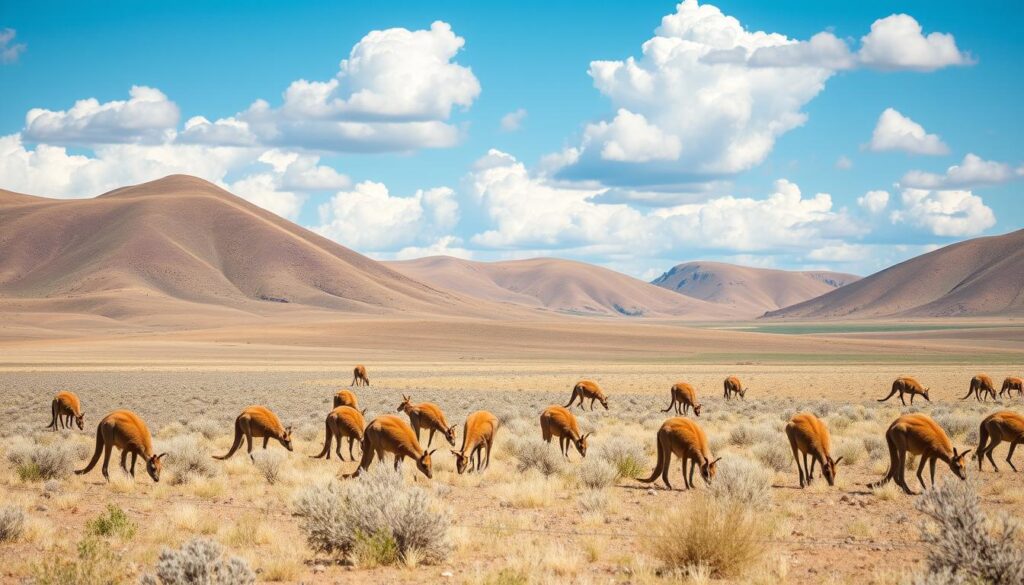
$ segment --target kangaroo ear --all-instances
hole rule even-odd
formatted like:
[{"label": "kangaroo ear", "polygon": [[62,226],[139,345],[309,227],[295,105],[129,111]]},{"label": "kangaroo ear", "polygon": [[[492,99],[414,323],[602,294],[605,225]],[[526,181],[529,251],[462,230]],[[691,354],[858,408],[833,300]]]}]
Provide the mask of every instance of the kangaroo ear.
[{"label": "kangaroo ear", "polygon": [[843,458],[842,456],[837,459],[833,461],[833,465],[838,465],[839,463]]},{"label": "kangaroo ear", "polygon": [[722,458],[723,457],[719,457],[715,459],[708,465],[713,465],[720,461]]},{"label": "kangaroo ear", "polygon": [[155,460],[161,460],[167,455],[166,451],[165,453],[162,453],[156,456],[155,455]]},{"label": "kangaroo ear", "polygon": [[452,450],[450,450],[451,453],[457,457],[462,457],[462,453],[458,451]]},{"label": "kangaroo ear", "polygon": [[432,456],[437,450],[438,449],[433,449],[426,453],[427,456]]},{"label": "kangaroo ear", "polygon": [[958,451],[956,447],[953,447],[953,454],[954,458],[959,458],[960,456]]}]

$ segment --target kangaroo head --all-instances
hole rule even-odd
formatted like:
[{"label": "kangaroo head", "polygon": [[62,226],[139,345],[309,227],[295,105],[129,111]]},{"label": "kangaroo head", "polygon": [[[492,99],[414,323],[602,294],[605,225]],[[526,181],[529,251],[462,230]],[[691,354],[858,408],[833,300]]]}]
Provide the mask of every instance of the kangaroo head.
[{"label": "kangaroo head", "polygon": [[600,397],[599,400],[600,404],[607,410],[609,409],[608,404],[608,399],[605,397]]},{"label": "kangaroo head", "polygon": [[292,436],[292,426],[289,426],[284,429],[284,433],[280,440],[284,447],[285,446],[288,451],[293,451]]},{"label": "kangaroo head", "polygon": [[823,466],[822,465],[823,474],[829,486],[834,486],[834,482],[836,477],[836,466],[843,458],[843,457],[833,460],[831,456],[826,456],[826,460]]},{"label": "kangaroo head", "polygon": [[398,412],[402,412],[406,411],[411,405],[411,397],[407,396],[403,394],[403,401],[398,405],[397,410]]},{"label": "kangaroo head", "polygon": [[693,409],[695,416],[699,417],[700,415],[701,410],[702,406],[701,404],[698,404],[693,407]]},{"label": "kangaroo head", "polygon": [[416,463],[417,467],[428,479],[432,478],[432,465],[431,456],[436,450],[426,451],[417,459]]},{"label": "kangaroo head", "polygon": [[587,446],[587,442],[588,438],[592,433],[583,434],[579,439],[574,441],[575,447],[582,457],[586,457]]},{"label": "kangaroo head", "polygon": [[456,426],[452,426],[444,431],[444,435],[446,439],[450,444],[451,446],[455,446],[456,430]]},{"label": "kangaroo head", "polygon": [[950,468],[961,480],[966,480],[966,469],[965,458],[970,453],[969,449],[959,452],[954,446],[953,455],[949,462]]},{"label": "kangaroo head", "polygon": [[717,474],[717,464],[721,459],[721,457],[709,462],[705,459],[705,463],[700,466],[700,471],[701,477],[707,485],[710,485],[712,479]]},{"label": "kangaroo head", "polygon": [[146,462],[146,469],[151,478],[156,482],[159,482],[160,474],[162,470],[162,459],[166,456],[166,452],[161,454],[151,456]]},{"label": "kangaroo head", "polygon": [[460,451],[451,450],[451,453],[456,457],[456,465],[458,474],[463,474],[468,466],[469,462],[469,457],[465,455]]},{"label": "kangaroo head", "polygon": [[930,388],[925,388],[923,392],[922,391],[922,396],[928,401],[930,402],[929,394]]},{"label": "kangaroo head", "polygon": [[740,398],[745,398],[746,391],[750,388],[743,388],[739,390],[739,395],[742,397]]},{"label": "kangaroo head", "polygon": [[75,422],[80,430],[84,430],[84,412],[81,413],[74,416]]}]

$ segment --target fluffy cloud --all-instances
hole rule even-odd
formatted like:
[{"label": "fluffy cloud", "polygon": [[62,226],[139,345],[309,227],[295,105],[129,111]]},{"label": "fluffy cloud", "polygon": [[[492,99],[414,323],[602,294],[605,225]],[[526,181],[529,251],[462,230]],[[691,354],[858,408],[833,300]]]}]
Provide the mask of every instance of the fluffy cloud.
[{"label": "fluffy cloud", "polygon": [[890,218],[894,224],[903,223],[928,230],[932,235],[954,237],[975,236],[996,224],[994,212],[985,205],[982,199],[969,191],[959,190],[942,190],[904,189],[901,194],[903,209],[891,212]]},{"label": "fluffy cloud", "polygon": [[877,214],[881,212],[888,206],[890,195],[887,191],[881,190],[873,190],[858,198],[857,201],[858,205],[872,214]]},{"label": "fluffy cloud", "polygon": [[862,38],[862,46],[858,54],[859,60],[867,66],[888,70],[908,69],[912,70],[929,71],[948,66],[972,64],[973,60],[957,48],[953,35],[935,32],[923,36],[921,25],[911,16],[904,14],[894,14],[888,17],[877,20],[872,24],[870,33]]},{"label": "fluffy cloud", "polygon": [[433,256],[443,255],[466,259],[471,259],[473,256],[473,252],[461,246],[462,242],[460,238],[450,235],[446,235],[439,238],[434,242],[426,246],[410,246],[402,249],[389,256],[396,260],[405,260]]},{"label": "fluffy cloud", "polygon": [[792,42],[758,48],[750,55],[749,64],[756,67],[811,67],[838,70],[848,69],[856,66],[856,60],[846,43],[829,32],[822,32],[812,36],[809,41]]},{"label": "fluffy cloud", "polygon": [[140,142],[153,143],[164,141],[176,128],[179,117],[179,110],[176,104],[168,99],[160,90],[143,86],[132,86],[128,100],[118,100],[102,103],[93,98],[78,100],[70,110],[54,111],[35,107],[26,114],[23,136],[30,141],[59,145],[76,144],[84,145]]},{"label": "fluffy cloud", "polygon": [[948,167],[947,171],[943,175],[914,170],[910,171],[904,175],[900,182],[901,186],[924,189],[943,189],[972,188],[989,185],[1002,184],[1018,178],[1024,177],[1024,165],[1013,168],[1009,164],[992,161],[987,161],[972,153],[968,153],[960,164]]},{"label": "fluffy cloud", "polygon": [[500,127],[502,131],[509,132],[514,132],[520,130],[523,122],[527,116],[527,111],[523,108],[519,108],[514,111],[508,113],[503,116],[500,121]]},{"label": "fluffy cloud", "polygon": [[27,49],[27,45],[23,43],[13,43],[16,36],[16,30],[10,28],[0,29],[0,63],[5,64],[15,63],[23,52]]},{"label": "fluffy cloud", "polygon": [[948,154],[949,150],[938,135],[927,133],[921,125],[892,108],[887,108],[879,117],[870,142],[867,147],[873,151],[899,150],[913,154],[932,155],[943,155]]}]

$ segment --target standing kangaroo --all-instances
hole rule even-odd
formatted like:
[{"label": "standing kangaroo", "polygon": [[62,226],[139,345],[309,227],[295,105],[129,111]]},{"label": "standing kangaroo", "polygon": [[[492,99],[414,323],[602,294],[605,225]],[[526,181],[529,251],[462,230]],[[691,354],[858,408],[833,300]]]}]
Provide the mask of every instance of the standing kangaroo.
[{"label": "standing kangaroo", "polygon": [[981,471],[984,457],[987,456],[995,471],[999,471],[992,457],[993,450],[1003,441],[1009,442],[1010,446],[1006,461],[1016,473],[1017,469],[1012,462],[1012,457],[1017,445],[1024,442],[1024,416],[1012,411],[1001,411],[990,415],[982,421],[979,431],[979,444],[975,454]]},{"label": "standing kangaroo", "polygon": [[[709,449],[706,435],[700,426],[690,419],[677,417],[664,421],[657,434],[657,463],[651,475],[646,478],[638,478],[639,482],[652,483],[660,476],[668,489],[673,490],[668,477],[673,454],[681,458],[682,473],[686,489],[692,488],[695,469],[699,467],[701,478],[709,485],[717,470],[717,463],[722,458],[714,459]],[[686,468],[688,460],[690,462],[689,477]]]},{"label": "standing kangaroo", "polygon": [[737,395],[741,398],[745,398],[745,394],[748,389],[743,387],[741,382],[736,376],[729,376],[723,381],[724,393],[724,398],[731,399],[733,395]]},{"label": "standing kangaroo", "polygon": [[[459,451],[451,450],[452,454],[456,457],[457,470],[459,474],[463,474],[469,465],[471,471],[481,471],[489,466],[490,456],[495,436],[499,426],[499,421],[494,415],[486,411],[477,411],[468,415],[465,423],[462,447]],[[486,461],[483,460],[483,452],[486,448]],[[472,460],[476,454],[476,461]]]},{"label": "standing kangaroo", "polygon": [[1011,398],[1013,390],[1017,390],[1018,396],[1024,396],[1024,378],[1010,376],[1004,379],[999,395],[1001,398],[1005,392],[1008,398]]},{"label": "standing kangaroo", "polygon": [[990,395],[993,400],[997,399],[993,381],[987,374],[977,374],[971,379],[968,392],[961,400],[966,400],[973,393],[977,401],[985,401]]},{"label": "standing kangaroo", "polygon": [[253,437],[263,437],[263,449],[267,448],[268,443],[271,438],[278,440],[288,451],[293,451],[292,440],[292,428],[283,426],[277,415],[264,406],[254,405],[244,409],[235,421],[235,433],[233,443],[229,451],[224,456],[212,456],[216,459],[225,460],[231,457],[240,447],[244,436],[247,443],[247,452],[252,459]]},{"label": "standing kangaroo", "polygon": [[678,382],[670,388],[671,400],[670,405],[660,412],[669,412],[674,406],[676,414],[688,414],[690,408],[692,408],[695,416],[699,417],[702,408],[701,404],[697,401],[695,389],[689,383],[683,382]]},{"label": "standing kangaroo", "polygon": [[581,456],[585,458],[587,449],[587,440],[591,433],[581,434],[576,417],[566,408],[558,405],[552,405],[545,409],[540,418],[542,437],[545,442],[550,444],[552,437],[559,437],[560,450],[564,457],[569,458],[569,444],[574,445]]},{"label": "standing kangaroo", "polygon": [[397,411],[406,413],[410,419],[410,423],[415,432],[417,440],[419,440],[421,428],[429,430],[428,441],[428,449],[431,445],[436,432],[441,432],[451,446],[455,446],[455,426],[449,426],[441,409],[437,405],[430,403],[411,404],[411,397],[403,395],[403,402],[398,406]]},{"label": "standing kangaroo", "polygon": [[594,410],[594,404],[595,400],[599,402],[608,411],[608,399],[600,387],[596,382],[589,380],[582,380],[573,387],[571,398],[565,406],[567,408],[571,407],[578,398],[580,408],[584,409],[584,399],[590,398],[590,410]]},{"label": "standing kangaroo", "polygon": [[907,452],[922,457],[917,472],[917,477],[923,489],[927,489],[922,476],[925,464],[929,462],[932,487],[935,483],[935,468],[936,460],[941,460],[949,465],[954,474],[962,480],[966,479],[964,458],[970,453],[969,449],[961,452],[954,448],[947,434],[932,418],[924,414],[916,413],[901,416],[892,423],[886,432],[886,439],[890,456],[890,465],[886,475],[882,480],[868,485],[872,488],[882,486],[892,479],[909,495],[916,494],[908,487],[905,477]]},{"label": "standing kangaroo", "polygon": [[347,474],[343,477],[357,477],[370,466],[375,456],[383,462],[385,453],[392,453],[395,458],[395,470],[399,469],[405,458],[409,457],[415,460],[417,467],[428,479],[432,477],[432,465],[431,456],[437,450],[425,451],[421,448],[411,426],[396,415],[382,415],[373,420],[365,429],[361,445],[362,455],[358,468],[352,474]]},{"label": "standing kangaroo", "polygon": [[365,410],[361,411],[349,406],[337,406],[327,416],[325,422],[325,441],[323,449],[319,454],[311,457],[330,459],[330,448],[333,439],[336,443],[336,452],[340,461],[345,461],[341,450],[343,437],[347,437],[350,457],[354,461],[353,447],[356,440],[362,442],[365,424],[364,416]]},{"label": "standing kangaroo", "polygon": [[353,379],[350,385],[353,386],[370,386],[370,381],[367,375],[366,368],[361,364],[355,366],[353,370]]},{"label": "standing kangaroo", "polygon": [[[162,468],[162,460],[167,453],[154,454],[151,435],[145,423],[133,412],[126,410],[116,410],[102,419],[97,427],[95,451],[90,461],[84,469],[74,471],[78,475],[83,475],[91,471],[98,461],[102,450],[103,456],[102,473],[105,479],[109,482],[108,466],[113,446],[121,449],[120,467],[134,478],[137,459],[140,454],[145,462],[147,471],[154,482],[158,482]],[[128,454],[131,454],[131,468],[126,465]]]},{"label": "standing kangaroo", "polygon": [[61,429],[68,428],[72,428],[72,422],[78,425],[79,430],[84,430],[84,413],[82,412],[79,399],[75,393],[68,391],[60,391],[54,397],[51,404],[51,422],[46,428],[52,428],[55,433],[58,429],[58,424]]},{"label": "standing kangaroo", "polygon": [[333,407],[336,408],[340,406],[348,406],[358,410],[357,398],[355,394],[349,390],[343,389],[336,393],[333,399]]},{"label": "standing kangaroo", "polygon": [[[829,486],[833,486],[836,475],[836,465],[841,461],[843,457],[833,460],[830,453],[830,435],[827,427],[823,421],[813,414],[805,412],[796,414],[785,427],[785,431],[790,443],[791,449],[798,468],[800,488],[802,488],[811,483],[815,463],[821,464],[822,472]],[[810,467],[808,467],[808,456],[810,456]],[[803,466],[800,458],[803,453]]]},{"label": "standing kangaroo", "polygon": [[915,378],[907,376],[902,376],[893,381],[891,393],[883,399],[878,400],[878,402],[885,402],[898,392],[901,402],[904,406],[908,403],[904,400],[904,394],[910,394],[910,404],[913,404],[914,395],[921,395],[926,400],[930,402],[929,393],[930,388],[924,388]]}]

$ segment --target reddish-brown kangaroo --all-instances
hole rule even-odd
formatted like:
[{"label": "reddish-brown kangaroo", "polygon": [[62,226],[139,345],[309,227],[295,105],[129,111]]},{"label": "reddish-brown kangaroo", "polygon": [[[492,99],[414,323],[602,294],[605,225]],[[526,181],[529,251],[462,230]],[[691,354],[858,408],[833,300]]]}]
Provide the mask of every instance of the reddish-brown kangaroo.
[{"label": "reddish-brown kangaroo", "polygon": [[545,409],[540,418],[541,427],[543,440],[550,444],[552,437],[559,437],[560,452],[567,458],[569,457],[569,448],[570,444],[574,445],[581,456],[585,458],[587,449],[587,440],[591,433],[581,434],[576,417],[566,408],[558,405],[552,405]]},{"label": "reddish-brown kangaroo", "polygon": [[895,394],[899,393],[899,397],[903,405],[907,404],[904,398],[905,393],[910,395],[910,404],[913,404],[914,395],[920,395],[925,399],[930,402],[929,393],[930,388],[925,388],[913,377],[904,376],[898,378],[893,382],[891,391],[889,395],[877,401],[884,402],[891,398]]},{"label": "reddish-brown kangaroo", "polygon": [[979,443],[976,453],[980,472],[985,457],[987,456],[995,471],[999,471],[992,457],[993,450],[1003,441],[1010,443],[1009,451],[1006,460],[1013,470],[1017,471],[1012,459],[1016,446],[1024,441],[1024,416],[1012,411],[1001,411],[990,415],[982,421],[979,431]]},{"label": "reddish-brown kangaroo", "polygon": [[[701,477],[708,485],[716,474],[718,461],[722,458],[714,459],[709,449],[706,435],[698,423],[686,418],[676,417],[664,421],[657,434],[657,462],[651,476],[637,479],[644,483],[652,483],[660,476],[668,489],[673,489],[669,480],[669,470],[673,454],[681,458],[684,483],[687,489],[693,488],[694,471],[699,468]],[[686,463],[690,461],[689,476],[687,477]]]},{"label": "reddish-brown kangaroo", "polygon": [[354,367],[353,374],[353,379],[350,385],[353,386],[370,386],[370,381],[367,375],[366,368],[361,364]]},{"label": "reddish-brown kangaroo", "polygon": [[268,443],[271,438],[278,440],[288,451],[293,451],[292,440],[292,427],[284,427],[277,415],[264,406],[254,405],[244,409],[235,421],[235,433],[233,443],[229,451],[224,456],[212,456],[216,459],[223,460],[230,458],[240,447],[244,436],[247,443],[247,452],[252,459],[253,439],[263,437],[263,449],[267,448]]},{"label": "reddish-brown kangaroo", "polygon": [[318,455],[312,456],[312,458],[323,458],[330,459],[330,449],[332,440],[336,442],[336,452],[340,461],[345,461],[341,451],[342,439],[347,437],[350,457],[354,462],[353,446],[356,441],[362,442],[365,424],[364,417],[365,411],[361,411],[349,406],[337,406],[327,416],[325,422],[325,441],[323,449]]},{"label": "reddish-brown kangaroo", "polygon": [[745,394],[748,389],[743,387],[741,382],[736,376],[729,376],[723,381],[724,393],[724,398],[731,399],[733,395],[737,395],[741,398],[745,398]]},{"label": "reddish-brown kangaroo", "polygon": [[968,392],[961,400],[965,400],[973,394],[978,401],[985,401],[990,395],[993,400],[997,399],[993,381],[987,374],[977,374],[971,379]]},{"label": "reddish-brown kangaroo", "polygon": [[412,404],[410,397],[403,395],[403,401],[397,408],[398,412],[404,412],[408,415],[411,425],[415,432],[418,441],[421,429],[428,429],[428,449],[431,445],[435,432],[441,432],[451,446],[455,446],[455,426],[449,426],[442,411],[436,404],[428,403]]},{"label": "reddish-brown kangaroo", "polygon": [[892,423],[885,434],[890,456],[889,470],[883,479],[868,486],[872,488],[881,486],[892,480],[908,494],[916,494],[907,485],[905,477],[907,452],[921,457],[917,472],[917,477],[923,489],[927,489],[922,476],[925,464],[929,462],[932,487],[935,483],[935,468],[937,459],[947,463],[956,476],[965,481],[966,477],[964,458],[970,453],[969,449],[961,452],[954,448],[947,434],[932,418],[924,414],[916,413],[901,416]]},{"label": "reddish-brown kangaroo", "polygon": [[1024,378],[1010,376],[1004,379],[999,395],[1001,398],[1005,392],[1008,398],[1012,397],[1012,393],[1015,389],[1019,396],[1024,396]]},{"label": "reddish-brown kangaroo", "polygon": [[79,430],[84,430],[84,413],[82,412],[79,399],[75,393],[68,391],[60,391],[54,397],[51,404],[51,423],[45,428],[52,428],[56,433],[59,424],[61,429],[68,428],[72,428],[72,422],[78,426]]},{"label": "reddish-brown kangaroo", "polygon": [[[78,476],[90,472],[97,463],[102,452],[103,456],[102,473],[105,479],[109,481],[108,466],[113,446],[121,449],[120,467],[134,478],[135,467],[139,455],[145,460],[146,469],[153,481],[158,483],[162,467],[162,460],[167,453],[154,454],[151,435],[145,423],[133,412],[126,410],[116,410],[102,419],[97,427],[95,451],[90,461],[84,469],[74,471]],[[128,454],[131,454],[131,464],[130,469],[126,464]]]},{"label": "reddish-brown kangaroo", "polygon": [[[823,421],[813,414],[805,412],[796,414],[785,427],[785,431],[790,443],[792,452],[798,468],[800,488],[811,484],[815,464],[820,464],[822,472],[829,486],[833,486],[836,475],[836,465],[841,461],[843,457],[833,460],[830,451],[830,435],[827,427]],[[801,466],[800,453],[803,457],[803,465]],[[808,467],[808,460],[810,456],[810,467]]]},{"label": "reddish-brown kangaroo", "polygon": [[[469,471],[481,471],[489,466],[490,456],[495,436],[499,426],[499,421],[494,415],[486,411],[477,411],[468,415],[465,423],[462,447],[459,451],[451,450],[452,454],[456,457],[457,470],[459,474],[463,474],[469,466]],[[486,459],[483,458],[483,450],[486,450]]]},{"label": "reddish-brown kangaroo", "polygon": [[590,398],[590,410],[594,410],[594,402],[597,401],[608,411],[608,400],[602,389],[596,382],[589,380],[582,380],[575,385],[572,391],[571,397],[569,401],[565,406],[567,408],[571,407],[578,398],[580,408],[583,409],[584,405],[584,399]]},{"label": "reddish-brown kangaroo", "polygon": [[348,406],[358,410],[358,403],[356,395],[348,389],[342,389],[335,394],[333,401],[333,407],[336,408],[340,406]]},{"label": "reddish-brown kangaroo", "polygon": [[687,414],[692,407],[695,416],[700,416],[702,406],[697,400],[695,389],[689,383],[683,382],[678,382],[670,388],[671,400],[670,405],[661,412],[668,412],[674,408],[676,413],[682,415]]},{"label": "reddish-brown kangaroo", "polygon": [[373,420],[365,429],[362,442],[362,455],[358,468],[352,473],[343,477],[357,477],[370,466],[375,456],[383,462],[385,453],[392,453],[395,458],[395,469],[399,469],[406,456],[414,459],[419,470],[428,478],[432,478],[432,465],[431,456],[437,450],[423,451],[410,425],[396,415],[382,415]]}]

